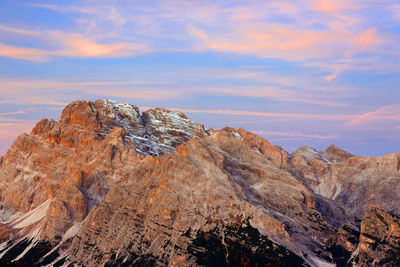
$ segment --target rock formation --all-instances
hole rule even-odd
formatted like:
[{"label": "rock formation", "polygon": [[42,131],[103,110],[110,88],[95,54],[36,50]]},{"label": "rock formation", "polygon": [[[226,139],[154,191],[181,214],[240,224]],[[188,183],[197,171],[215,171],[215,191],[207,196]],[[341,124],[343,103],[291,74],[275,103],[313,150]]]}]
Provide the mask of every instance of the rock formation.
[{"label": "rock formation", "polygon": [[203,126],[190,120],[183,113],[156,108],[141,112],[136,106],[106,100],[73,102],[65,108],[59,121],[45,119],[38,122],[32,133],[19,136],[4,157],[0,157],[0,197],[1,211],[0,234],[0,256],[2,261],[24,265],[63,265],[102,266],[159,265],[182,266],[204,265],[209,266],[239,266],[272,265],[286,266],[355,265],[364,266],[398,263],[399,242],[400,154],[393,154],[379,158],[355,156],[333,145],[321,152],[304,146],[291,154],[250,132],[240,129],[205,130]]}]

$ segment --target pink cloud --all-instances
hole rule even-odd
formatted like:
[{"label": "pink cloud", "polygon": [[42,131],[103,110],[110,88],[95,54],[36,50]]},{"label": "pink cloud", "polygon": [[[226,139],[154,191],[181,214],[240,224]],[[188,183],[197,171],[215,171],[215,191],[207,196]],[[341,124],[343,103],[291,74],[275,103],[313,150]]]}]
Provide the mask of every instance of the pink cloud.
[{"label": "pink cloud", "polygon": [[[157,12],[152,12],[148,15],[129,16],[124,13],[124,6],[108,4],[95,6],[71,6],[32,4],[39,8],[45,8],[61,12],[68,12],[79,13],[86,29],[78,33],[72,33],[45,31],[40,32],[23,29],[18,29],[0,25],[0,30],[29,35],[36,35],[41,38],[57,43],[57,48],[51,51],[44,49],[29,50],[16,53],[8,53],[3,56],[33,60],[45,60],[45,57],[63,56],[80,57],[115,57],[130,56],[155,51],[166,51],[164,46],[154,43],[150,46],[147,42],[139,43],[132,41],[123,41],[136,33],[121,31],[120,26],[129,23],[143,35],[174,40],[193,41],[191,46],[175,47],[174,50],[197,51],[212,50],[225,52],[249,54],[265,57],[272,57],[293,60],[301,60],[337,56],[341,56],[345,53],[359,53],[372,46],[387,41],[378,36],[376,29],[366,29],[357,18],[350,24],[342,18],[328,18],[321,22],[327,28],[323,30],[316,30],[312,27],[313,23],[320,22],[320,15],[316,15],[308,10],[338,14],[345,10],[355,10],[368,4],[357,4],[349,0],[305,0],[295,4],[290,2],[272,1],[265,3],[258,2],[232,7],[225,7],[221,5],[208,3],[196,4],[196,8],[188,14],[187,9],[192,7],[192,2],[178,1],[157,3],[158,7]],[[182,25],[189,28],[187,35],[166,35],[159,21],[166,19]],[[270,14],[284,15],[297,22],[292,24],[271,23],[267,22],[261,23]],[[112,22],[116,32],[102,32],[97,28],[106,21]],[[338,71],[324,77],[328,82],[338,76]],[[311,17],[305,21],[302,16],[306,13]],[[23,52],[34,55],[22,56]],[[103,40],[114,40],[107,43]],[[13,47],[18,50],[23,48]],[[190,42],[180,42],[185,44]]]},{"label": "pink cloud", "polygon": [[[14,92],[12,96],[9,95],[7,98],[0,100],[0,104],[18,104],[27,105],[29,104],[38,105],[63,106],[65,106],[70,103],[69,102],[59,101],[55,99],[50,99],[50,97],[30,96],[30,92],[22,91],[16,91],[18,92]],[[18,112],[11,113],[13,112],[7,113],[0,113],[0,116],[2,115],[21,114],[26,113],[26,111],[18,111]],[[5,118],[0,117],[0,120],[1,121],[5,119]],[[14,119],[6,119],[8,120],[15,121]],[[0,92],[1,94],[1,89]]]},{"label": "pink cloud", "polygon": [[0,120],[0,156],[5,154],[7,150],[18,136],[23,133],[29,133],[33,127],[34,127],[35,123],[30,122],[23,122],[19,123],[11,122],[1,122],[1,118]]},{"label": "pink cloud", "polygon": [[320,57],[322,58],[336,56],[350,55],[372,49],[371,46],[384,42],[383,37],[378,37],[375,29],[369,29],[359,34],[344,28],[344,27],[327,31],[322,31],[308,30],[304,28],[298,28],[295,26],[263,24],[247,22],[228,29],[223,33],[217,33],[207,32],[198,28],[193,27],[189,29],[188,33],[202,41],[202,46],[197,46],[198,50],[211,50],[236,53],[253,54],[264,57],[269,57],[282,58],[292,60],[301,60]]},{"label": "pink cloud", "polygon": [[136,45],[124,43],[110,44],[102,44],[88,38],[83,37],[79,34],[73,34],[69,35],[57,33],[54,33],[53,38],[60,41],[65,48],[54,52],[51,54],[63,56],[82,57],[111,57],[126,56],[135,54],[142,51],[144,47],[140,45]]},{"label": "pink cloud", "polygon": [[333,74],[328,75],[324,77],[326,81],[330,82],[335,79],[337,78],[338,74],[337,73],[333,73]]},{"label": "pink cloud", "polygon": [[356,69],[353,62],[353,58],[354,54],[368,51],[372,51],[375,47],[384,41],[382,37],[378,37],[376,33],[376,29],[371,28],[366,30],[362,33],[352,39],[349,39],[352,44],[353,48],[345,52],[344,56],[339,60],[337,60],[337,63],[332,65],[331,69],[332,73],[328,75],[324,76],[324,79],[329,82],[335,79],[343,72],[350,69]]},{"label": "pink cloud", "polygon": [[234,14],[232,17],[232,19],[237,20],[249,20],[253,19],[253,17],[251,13],[236,13],[238,14]]},{"label": "pink cloud", "polygon": [[37,49],[29,48],[25,48],[7,45],[0,43],[0,56],[3,57],[7,57],[26,60],[35,61],[43,61],[47,59],[49,54],[45,51]]},{"label": "pink cloud", "polygon": [[368,29],[357,38],[356,41],[358,43],[364,47],[370,46],[376,44],[380,42],[376,35],[376,29],[372,28]]},{"label": "pink cloud", "polygon": [[6,123],[0,122],[0,140],[5,140],[16,139],[18,135],[19,135],[25,132],[25,133],[29,133],[33,127],[34,127],[35,123]]},{"label": "pink cloud", "polygon": [[56,31],[34,31],[16,28],[0,25],[0,31],[9,32],[22,35],[35,36],[39,39],[52,43],[56,48],[52,49],[36,48],[27,48],[4,44],[0,43],[0,56],[33,61],[46,61],[56,56],[83,57],[115,57],[130,56],[149,52],[150,50],[146,45],[129,43],[118,42],[110,44],[102,43],[89,37],[85,37],[81,34],[73,34]]},{"label": "pink cloud", "polygon": [[355,126],[369,124],[373,124],[385,122],[389,121],[393,122],[399,122],[400,120],[400,103],[397,104],[384,106],[374,111],[364,113],[356,116],[347,122],[346,121],[345,125],[350,126]]},{"label": "pink cloud", "polygon": [[19,110],[21,111],[12,112],[0,113],[0,116],[11,115],[20,114],[24,114],[27,112],[25,111]]},{"label": "pink cloud", "polygon": [[122,55],[124,50],[127,46],[127,44],[122,44],[108,45],[100,44],[96,43],[91,40],[83,38],[75,38],[77,39],[67,40],[65,45],[71,50],[62,51],[58,53],[62,55],[81,56],[93,57],[100,56],[111,56]]},{"label": "pink cloud", "polygon": [[333,15],[337,15],[344,9],[352,9],[360,7],[354,4],[353,4],[351,0],[309,0],[310,5],[310,9],[313,10],[322,12],[327,13]]}]

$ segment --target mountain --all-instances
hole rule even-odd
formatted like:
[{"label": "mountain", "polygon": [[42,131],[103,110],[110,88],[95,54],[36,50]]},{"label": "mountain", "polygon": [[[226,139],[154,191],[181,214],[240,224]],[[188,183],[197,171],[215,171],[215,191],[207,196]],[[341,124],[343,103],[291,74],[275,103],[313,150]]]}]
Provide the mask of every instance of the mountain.
[{"label": "mountain", "polygon": [[37,123],[31,134],[23,134],[17,138],[4,157],[0,157],[0,257],[4,263],[27,266],[62,265],[95,266],[167,265],[172,266],[352,266],[400,265],[400,153],[377,158],[355,156],[333,145],[321,152],[305,146],[290,154],[249,131],[227,127],[221,130],[206,129],[180,112],[157,108],[141,112],[136,106],[106,100],[72,102],[63,111],[59,121],[43,119]]}]

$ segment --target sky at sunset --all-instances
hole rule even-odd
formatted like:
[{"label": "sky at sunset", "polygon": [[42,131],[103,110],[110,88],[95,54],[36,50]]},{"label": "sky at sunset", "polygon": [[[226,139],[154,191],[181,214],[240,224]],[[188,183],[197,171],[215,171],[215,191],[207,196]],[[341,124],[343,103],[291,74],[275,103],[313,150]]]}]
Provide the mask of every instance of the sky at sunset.
[{"label": "sky at sunset", "polygon": [[162,107],[178,109],[207,128],[240,127],[255,133],[290,152],[304,144],[322,151],[331,144],[335,144],[354,154],[379,156],[400,151],[400,1],[389,0],[208,1],[102,1],[98,0],[70,1],[16,1],[0,0],[0,155],[4,155],[8,148],[19,134],[30,131],[37,121],[43,118],[59,119],[63,107],[73,100],[107,98],[144,107]]}]

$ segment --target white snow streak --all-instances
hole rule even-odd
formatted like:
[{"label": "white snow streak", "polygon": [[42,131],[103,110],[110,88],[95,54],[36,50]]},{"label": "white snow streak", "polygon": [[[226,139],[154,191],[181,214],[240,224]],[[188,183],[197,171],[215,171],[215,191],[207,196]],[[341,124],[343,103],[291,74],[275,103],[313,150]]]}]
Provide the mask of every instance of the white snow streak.
[{"label": "white snow streak", "polygon": [[43,219],[47,214],[49,208],[52,201],[49,199],[36,208],[26,213],[17,219],[15,220],[10,223],[13,227],[14,228],[23,228],[33,224]]}]

